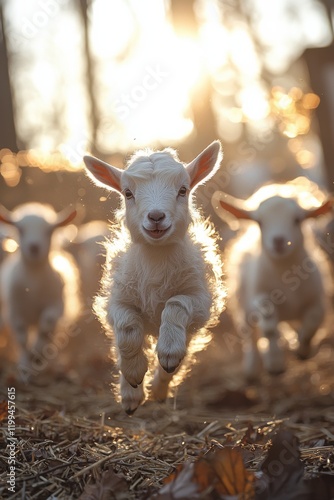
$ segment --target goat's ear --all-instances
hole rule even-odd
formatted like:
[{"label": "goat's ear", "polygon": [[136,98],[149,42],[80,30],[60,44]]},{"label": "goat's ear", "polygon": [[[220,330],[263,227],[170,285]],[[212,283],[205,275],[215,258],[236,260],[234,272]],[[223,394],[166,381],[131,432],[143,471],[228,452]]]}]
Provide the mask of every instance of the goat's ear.
[{"label": "goat's ear", "polygon": [[123,171],[103,161],[91,156],[84,156],[84,162],[91,176],[96,183],[103,186],[117,191],[120,193],[122,192],[121,188],[120,183],[122,172]]},{"label": "goat's ear", "polygon": [[77,213],[77,211],[71,207],[67,207],[58,213],[56,221],[54,225],[55,228],[67,225],[68,224],[76,217]]},{"label": "goat's ear", "polygon": [[194,188],[201,183],[206,179],[210,178],[218,169],[223,156],[221,145],[219,141],[214,141],[205,149],[190,163],[185,167],[190,177],[190,189]]},{"label": "goat's ear", "polygon": [[238,219],[255,220],[254,211],[245,209],[242,205],[242,200],[237,199],[220,191],[215,191],[211,199],[212,205],[216,213],[223,220],[227,217],[224,217],[226,211],[228,212]]},{"label": "goat's ear", "polygon": [[5,206],[0,205],[0,222],[7,223],[5,224],[15,225],[15,222],[12,217],[12,213],[4,207]]},{"label": "goat's ear", "polygon": [[326,201],[320,206],[314,209],[306,210],[305,211],[305,218],[315,218],[321,215],[323,215],[329,212],[330,212],[333,207],[333,199],[329,199]]}]

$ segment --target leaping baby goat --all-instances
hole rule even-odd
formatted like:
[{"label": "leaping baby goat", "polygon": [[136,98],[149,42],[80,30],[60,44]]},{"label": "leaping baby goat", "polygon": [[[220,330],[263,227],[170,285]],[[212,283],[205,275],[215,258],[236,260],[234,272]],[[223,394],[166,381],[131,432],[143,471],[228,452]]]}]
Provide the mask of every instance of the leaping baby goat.
[{"label": "leaping baby goat", "polygon": [[152,346],[151,336],[157,337],[156,350],[159,361],[151,386],[151,392],[154,399],[163,400],[167,397],[169,383],[184,357],[200,347],[195,345],[195,333],[217,320],[224,305],[224,291],[220,256],[211,225],[203,221],[191,202],[191,194],[199,184],[213,175],[218,168],[222,156],[220,143],[216,140],[186,166],[180,162],[175,151],[171,149],[155,152],[149,150],[137,152],[131,159],[126,169],[122,170],[89,156],[84,157],[86,166],[99,185],[118,192],[123,198],[123,207],[117,215],[119,223],[112,228],[112,235],[107,247],[107,262],[102,280],[101,292],[95,303],[96,313],[108,332],[113,337],[120,371],[120,390],[123,407],[128,414],[132,414],[145,398],[143,379],[149,367],[148,357]]}]

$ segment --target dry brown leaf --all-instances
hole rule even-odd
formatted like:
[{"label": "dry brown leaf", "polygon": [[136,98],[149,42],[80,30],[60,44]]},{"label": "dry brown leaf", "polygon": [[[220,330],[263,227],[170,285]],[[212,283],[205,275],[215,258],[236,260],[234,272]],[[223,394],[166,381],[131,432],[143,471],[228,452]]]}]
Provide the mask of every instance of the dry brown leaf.
[{"label": "dry brown leaf", "polygon": [[167,478],[166,483],[159,491],[158,494],[153,496],[154,500],[186,500],[190,499],[195,500],[204,498],[200,492],[200,486],[194,479],[196,476],[195,467],[198,463],[185,462],[180,468],[179,466],[177,471]]},{"label": "dry brown leaf", "polygon": [[310,486],[304,479],[304,466],[300,458],[299,444],[298,440],[291,431],[283,429],[276,434],[273,440],[272,445],[268,452],[267,456],[261,465],[261,469],[264,474],[262,478],[258,481],[258,491],[257,500],[313,500],[310,490]]},{"label": "dry brown leaf", "polygon": [[[255,498],[254,493],[254,484],[255,476],[246,470],[243,461],[240,451],[235,448],[229,447],[224,448],[213,448],[203,457],[191,464],[187,463],[177,469],[165,482],[169,484],[160,490],[159,494],[170,494],[172,498],[178,499],[189,498],[198,498],[193,495],[215,492],[222,498],[226,495],[236,497],[241,500],[252,500]],[[190,494],[190,491],[193,496],[177,496],[179,495]],[[161,495],[156,498],[163,498]]]},{"label": "dry brown leaf", "polygon": [[201,458],[195,463],[194,472],[194,477],[193,479],[197,484],[200,492],[211,490],[213,490],[218,481],[215,469],[205,458]]},{"label": "dry brown leaf", "polygon": [[240,499],[245,499],[250,500],[254,498],[254,482],[255,478],[254,474],[246,470],[243,461],[241,453],[238,449],[230,447],[226,447],[224,448],[217,448],[209,452],[206,458],[209,462],[219,480],[215,486],[216,491],[220,494],[234,496],[238,495]]}]

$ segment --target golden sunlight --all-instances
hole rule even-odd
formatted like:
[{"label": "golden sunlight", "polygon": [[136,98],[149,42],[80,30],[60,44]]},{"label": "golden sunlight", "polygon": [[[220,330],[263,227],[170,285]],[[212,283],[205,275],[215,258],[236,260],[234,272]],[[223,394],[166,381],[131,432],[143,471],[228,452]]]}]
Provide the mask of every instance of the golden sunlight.
[{"label": "golden sunlight", "polygon": [[[23,150],[18,156],[9,151],[2,150],[0,173],[8,186],[15,187],[20,183],[22,166],[37,166],[47,172],[60,169],[75,170],[83,168],[82,157],[88,151],[107,156],[114,153],[125,154],[141,147],[166,145],[177,146],[182,142],[191,142],[204,131],[207,119],[210,138],[220,137],[224,142],[238,143],[250,129],[260,136],[265,129],[292,139],[309,134],[313,113],[320,103],[320,97],[295,85],[288,89],[268,83],[263,77],[266,59],[253,32],[254,27],[242,12],[231,10],[215,0],[197,1],[192,28],[177,30],[172,4],[161,0],[126,1],[112,2],[97,0],[88,3],[85,9],[68,5],[50,12],[44,11],[38,0],[5,2],[7,18],[10,22],[9,47],[17,54],[29,61],[29,70],[17,63],[13,65],[11,78],[15,84],[16,131]],[[293,153],[302,168],[311,168],[316,162],[316,152],[305,147]],[[275,26],[280,26],[279,8]],[[270,15],[263,6],[263,15]]]}]

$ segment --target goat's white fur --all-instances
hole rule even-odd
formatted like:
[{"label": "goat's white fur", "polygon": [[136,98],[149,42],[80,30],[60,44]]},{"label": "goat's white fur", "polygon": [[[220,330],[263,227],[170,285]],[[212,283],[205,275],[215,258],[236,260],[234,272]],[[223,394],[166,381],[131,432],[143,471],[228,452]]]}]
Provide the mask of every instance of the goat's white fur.
[{"label": "goat's white fur", "polygon": [[[235,217],[258,222],[249,226],[247,230],[233,241],[226,253],[228,300],[237,329],[244,342],[244,372],[249,379],[258,378],[263,363],[268,372],[279,373],[285,370],[285,356],[277,324],[283,321],[299,323],[297,329],[299,345],[297,352],[302,359],[309,355],[311,340],[323,321],[326,308],[326,295],[323,270],[324,259],[309,233],[305,238],[305,219],[315,217],[328,212],[332,208],[329,199],[316,208],[304,209],[300,204],[307,194],[296,184],[288,186],[280,185],[264,186],[247,201],[257,201],[257,208],[251,209],[245,207],[245,202],[218,191],[212,196],[212,204],[217,214],[223,219],[226,210]],[[261,336],[267,339],[267,344],[261,359],[258,347],[259,331]]]},{"label": "goat's white fur", "polygon": [[[60,318],[74,319],[79,311],[79,292],[76,273],[71,258],[63,252],[53,252],[51,248],[51,240],[52,234],[55,229],[68,223],[75,217],[76,211],[72,209],[66,209],[57,214],[50,206],[38,203],[25,203],[11,212],[0,206],[0,221],[12,225],[18,230],[19,249],[13,254],[7,257],[2,264],[0,278],[2,310],[4,319],[14,334],[21,350],[19,366],[23,375],[29,373],[32,353],[38,357],[42,354],[43,348],[52,337],[57,324]],[[28,343],[29,331],[31,327],[37,328],[37,332],[34,346],[29,348]]]},{"label": "goat's white fur", "polygon": [[[149,366],[149,359],[154,343],[153,337],[157,337],[156,350],[160,364],[156,370],[151,387],[154,399],[163,400],[167,397],[169,383],[187,352],[188,346],[195,333],[217,319],[223,307],[224,288],[222,283],[221,262],[212,228],[203,222],[190,201],[190,192],[217,170],[222,155],[219,141],[213,143],[186,167],[179,161],[175,151],[171,149],[155,152],[149,150],[137,152],[130,160],[127,168],[123,171],[92,157],[85,157],[85,164],[99,184],[121,193],[124,197],[123,207],[117,215],[119,223],[112,227],[112,234],[107,247],[107,262],[102,283],[101,293],[96,302],[96,311],[105,328],[114,339],[120,372],[120,388],[122,404],[127,413],[132,413],[145,399],[143,380]],[[214,264],[209,262],[208,255]]]}]

